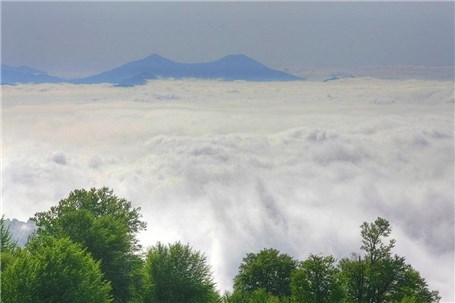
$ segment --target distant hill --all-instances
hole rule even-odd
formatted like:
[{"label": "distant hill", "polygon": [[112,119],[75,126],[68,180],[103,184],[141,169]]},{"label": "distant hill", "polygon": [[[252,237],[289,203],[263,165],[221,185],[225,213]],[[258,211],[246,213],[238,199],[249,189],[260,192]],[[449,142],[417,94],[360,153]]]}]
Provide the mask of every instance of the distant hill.
[{"label": "distant hill", "polygon": [[1,65],[1,84],[8,84],[12,85],[18,83],[56,83],[65,82],[65,80],[49,75],[45,72],[37,70],[27,67],[23,66],[17,67],[13,67],[6,65]]},{"label": "distant hill", "polygon": [[29,83],[54,83],[67,82],[75,84],[87,84],[110,83],[120,87],[129,87],[144,84],[150,79],[165,78],[179,79],[186,78],[209,79],[215,79],[229,81],[237,80],[252,81],[287,81],[302,80],[301,78],[281,71],[274,70],[266,66],[255,60],[244,55],[230,55],[215,61],[203,63],[180,63],[172,61],[156,54],[154,54],[143,59],[127,63],[111,70],[98,74],[84,78],[71,80],[66,80],[51,76],[44,72],[25,67],[11,67],[6,65],[2,65],[2,84]]},{"label": "distant hill", "polygon": [[176,79],[189,78],[231,80],[262,81],[284,81],[301,80],[300,78],[284,72],[274,70],[244,55],[230,55],[216,61],[204,63],[178,63],[154,54],[143,59],[125,64],[121,66],[105,72],[96,75],[72,81],[77,84],[110,83],[119,84],[129,79],[141,80],[141,75],[152,75],[159,78],[171,78]]}]

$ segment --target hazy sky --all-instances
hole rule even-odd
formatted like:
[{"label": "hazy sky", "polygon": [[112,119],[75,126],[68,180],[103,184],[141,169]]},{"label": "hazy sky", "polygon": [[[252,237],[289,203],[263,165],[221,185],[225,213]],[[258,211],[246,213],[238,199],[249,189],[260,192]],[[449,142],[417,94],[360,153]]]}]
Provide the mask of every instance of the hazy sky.
[{"label": "hazy sky", "polygon": [[309,2],[271,3],[237,2],[187,3],[181,2],[163,3],[141,2],[130,3],[124,2],[38,2],[2,2],[2,63],[12,65],[25,65],[60,75],[72,76],[95,73],[156,53],[179,62],[193,62],[214,60],[229,54],[242,53],[252,57],[273,68],[315,66],[404,65],[451,65],[454,59],[454,2],[413,3],[399,2],[365,3],[315,3]]}]

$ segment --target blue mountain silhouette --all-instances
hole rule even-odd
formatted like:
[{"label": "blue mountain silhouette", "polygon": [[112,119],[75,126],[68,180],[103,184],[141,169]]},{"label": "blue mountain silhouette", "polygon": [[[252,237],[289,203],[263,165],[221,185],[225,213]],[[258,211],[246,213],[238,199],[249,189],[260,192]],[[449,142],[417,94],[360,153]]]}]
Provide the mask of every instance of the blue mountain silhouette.
[{"label": "blue mountain silhouette", "polygon": [[44,72],[25,67],[11,67],[6,65],[2,65],[2,84],[27,83],[51,83],[68,82],[76,84],[86,84],[111,83],[121,87],[127,87],[144,84],[150,79],[163,78],[167,78],[180,79],[184,78],[215,79],[231,81],[235,80],[256,81],[286,81],[301,80],[301,78],[295,76],[284,72],[271,69],[257,61],[244,55],[230,55],[222,58],[216,61],[203,63],[178,63],[154,54],[143,59],[127,63],[111,70],[85,78],[70,80],[66,80],[51,76]]},{"label": "blue mountain silhouette", "polygon": [[65,80],[49,75],[45,72],[37,70],[27,67],[23,66],[17,67],[13,67],[6,65],[1,65],[1,84],[29,83],[55,83],[64,82]]},{"label": "blue mountain silhouette", "polygon": [[72,81],[75,83],[119,83],[131,78],[138,77],[142,74],[153,75],[159,78],[172,78],[177,79],[188,78],[211,79],[229,80],[264,81],[284,81],[301,80],[300,78],[283,72],[274,70],[244,55],[230,55],[216,61],[204,63],[178,63],[154,54],[143,59],[125,64],[121,66],[105,72],[89,77]]}]

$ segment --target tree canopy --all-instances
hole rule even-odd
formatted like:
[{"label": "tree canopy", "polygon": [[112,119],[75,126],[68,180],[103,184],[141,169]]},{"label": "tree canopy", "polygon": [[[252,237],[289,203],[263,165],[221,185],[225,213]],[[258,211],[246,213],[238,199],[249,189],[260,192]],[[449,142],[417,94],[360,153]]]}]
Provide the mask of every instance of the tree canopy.
[{"label": "tree canopy", "polygon": [[135,235],[146,227],[141,220],[140,209],[133,207],[131,202],[114,195],[112,190],[104,187],[100,189],[75,190],[48,211],[36,213],[34,217],[38,230],[28,241],[25,247],[21,248],[14,242],[3,217],[0,219],[1,261],[1,303],[105,302],[126,303],[291,303],[437,303],[440,299],[438,292],[430,290],[426,281],[404,258],[393,253],[396,240],[390,239],[391,225],[386,219],[378,218],[373,222],[364,222],[360,227],[361,240],[360,253],[355,253],[349,258],[336,259],[332,256],[309,255],[307,259],[300,262],[292,257],[273,248],[246,254],[234,279],[233,292],[220,297],[215,285],[211,269],[204,254],[178,242],[166,245],[159,243],[143,252]]},{"label": "tree canopy", "polygon": [[241,291],[252,292],[258,289],[263,289],[269,294],[278,297],[290,297],[291,293],[291,289],[290,285],[291,279],[291,274],[297,265],[297,261],[288,255],[280,253],[278,250],[272,248],[270,249],[264,249],[257,253],[248,253],[244,258],[242,263],[239,268],[239,272],[234,281],[234,291]]},{"label": "tree canopy", "polygon": [[406,264],[405,258],[391,254],[395,243],[395,239],[387,240],[391,232],[391,228],[389,222],[382,218],[377,218],[374,222],[370,223],[364,222],[361,226],[362,245],[361,248],[364,252],[364,256],[358,255],[354,255],[350,259],[346,258],[340,261],[340,267],[345,290],[347,297],[350,302],[369,302],[374,303],[399,302],[405,299],[411,299],[417,302],[426,303],[439,302],[440,297],[437,292],[429,290],[426,283],[409,264]]},{"label": "tree canopy", "polygon": [[202,253],[194,250],[188,245],[183,245],[180,243],[165,245],[159,243],[148,250],[145,266],[146,280],[149,287],[147,296],[144,298],[144,302],[177,303],[185,302],[189,303],[210,302],[219,302],[219,297],[214,284],[210,267],[207,263],[206,258]]},{"label": "tree canopy", "polygon": [[291,285],[292,289],[292,298],[294,302],[321,303],[331,303],[340,302],[343,297],[343,293],[341,287],[339,279],[339,271],[336,266],[335,259],[331,256],[323,257],[325,256],[310,255],[307,260],[300,263],[297,269],[293,272]]},{"label": "tree canopy", "polygon": [[109,283],[105,281],[98,262],[94,261],[90,255],[79,245],[66,238],[57,238],[49,236],[40,236],[31,241],[25,249],[18,253],[16,260],[2,274],[2,302],[7,303],[107,303],[112,301],[110,295],[111,287]]},{"label": "tree canopy", "polygon": [[57,237],[67,237],[73,241],[80,244],[88,250],[95,259],[101,262],[101,268],[107,280],[111,282],[114,302],[125,302],[134,301],[138,295],[137,282],[138,273],[141,267],[141,260],[135,254],[141,249],[136,238],[136,233],[146,227],[145,223],[140,220],[139,208],[132,207],[132,203],[114,195],[112,190],[104,187],[100,189],[93,188],[88,191],[83,189],[71,192],[67,198],[60,201],[57,206],[51,207],[49,211],[37,213],[33,218],[38,228],[38,234],[49,235]]}]

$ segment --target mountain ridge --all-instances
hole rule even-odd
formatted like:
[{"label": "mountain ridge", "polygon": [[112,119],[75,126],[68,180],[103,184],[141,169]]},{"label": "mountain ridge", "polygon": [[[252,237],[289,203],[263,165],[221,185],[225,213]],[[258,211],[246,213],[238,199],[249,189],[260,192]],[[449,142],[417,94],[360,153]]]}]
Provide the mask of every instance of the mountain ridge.
[{"label": "mountain ridge", "polygon": [[158,78],[170,78],[177,79],[188,78],[211,79],[217,79],[229,81],[235,80],[258,81],[286,81],[301,80],[300,78],[281,71],[271,69],[257,61],[243,54],[229,55],[214,61],[198,63],[182,63],[176,62],[156,54],[153,54],[142,59],[126,63],[110,70],[95,75],[80,79],[75,80],[74,83],[119,83],[129,78],[133,78],[140,74],[146,73],[155,75]]},{"label": "mountain ridge", "polygon": [[42,71],[25,66],[13,67],[2,63],[1,68],[1,84],[12,85],[16,83],[37,83],[35,84],[44,83],[55,83],[66,82],[61,78],[49,75],[47,72]]},{"label": "mountain ridge", "polygon": [[15,67],[16,76],[3,78],[4,68],[2,64],[2,84],[26,83],[30,82],[35,83],[51,83],[66,82],[76,84],[87,84],[110,83],[117,86],[126,87],[144,84],[149,80],[158,78],[165,79],[169,78],[174,79],[194,78],[199,79],[214,79],[228,81],[240,80],[249,81],[288,81],[303,80],[298,77],[285,72],[272,69],[256,60],[242,54],[227,55],[217,60],[213,61],[198,63],[178,63],[155,53],[142,59],[131,61],[109,70],[87,77],[70,80],[66,80],[47,75],[47,73],[34,70],[39,73],[38,78],[32,77],[29,71],[24,79],[19,78],[25,67]]}]

